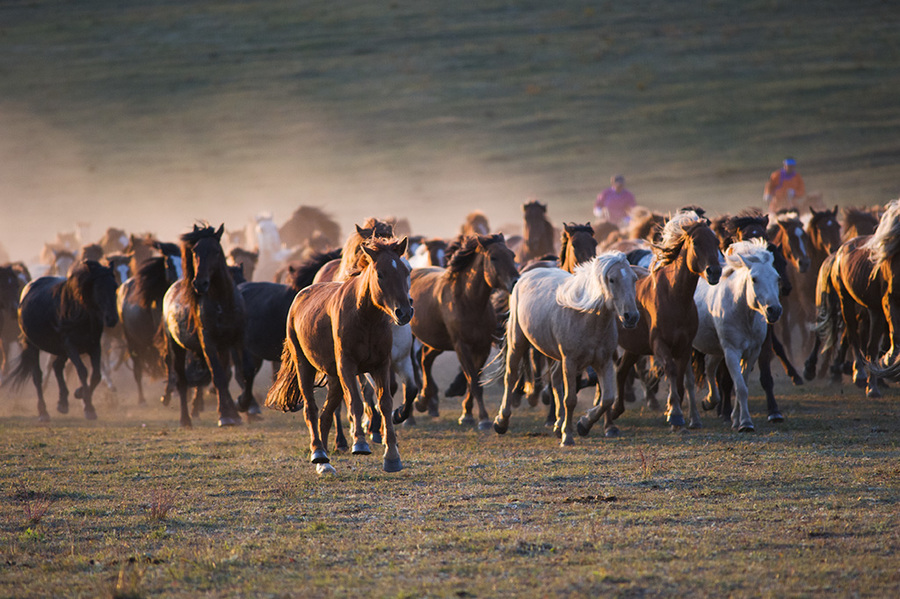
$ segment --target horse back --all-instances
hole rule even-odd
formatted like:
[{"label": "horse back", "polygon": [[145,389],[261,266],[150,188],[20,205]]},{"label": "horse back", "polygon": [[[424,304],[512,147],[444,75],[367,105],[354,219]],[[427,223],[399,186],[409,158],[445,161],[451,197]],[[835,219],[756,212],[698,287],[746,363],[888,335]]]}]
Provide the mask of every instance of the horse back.
[{"label": "horse back", "polygon": [[20,329],[28,341],[41,350],[57,355],[66,355],[65,339],[72,341],[80,353],[88,353],[99,341],[103,323],[93,323],[89,317],[82,318],[66,323],[66,328],[62,331],[60,319],[60,297],[56,291],[67,282],[64,277],[45,276],[31,281],[22,289],[18,317]]},{"label": "horse back", "polygon": [[243,298],[246,310],[246,323],[243,346],[253,354],[265,360],[280,360],[288,316],[296,293],[286,285],[269,282],[247,282],[239,285],[238,290]]}]

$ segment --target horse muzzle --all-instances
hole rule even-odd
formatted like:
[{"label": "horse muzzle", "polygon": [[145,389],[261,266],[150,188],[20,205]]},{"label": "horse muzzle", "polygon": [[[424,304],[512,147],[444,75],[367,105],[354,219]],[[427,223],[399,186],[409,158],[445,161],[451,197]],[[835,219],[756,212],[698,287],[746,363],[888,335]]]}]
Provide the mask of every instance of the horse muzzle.
[{"label": "horse muzzle", "polygon": [[411,307],[407,308],[409,309],[399,308],[395,309],[393,314],[395,323],[399,326],[403,326],[408,324],[411,320],[415,310]]},{"label": "horse muzzle", "polygon": [[801,258],[798,262],[798,271],[801,273],[806,273],[809,269],[811,265],[811,262],[809,258]]},{"label": "horse muzzle", "polygon": [[206,293],[209,289],[210,285],[209,281],[207,280],[202,281],[194,280],[192,284],[193,289],[198,295],[202,295]]},{"label": "horse muzzle", "polygon": [[621,318],[622,324],[625,329],[632,329],[636,327],[639,321],[640,317],[640,313],[636,311],[632,312],[630,311],[623,314]]},{"label": "horse muzzle", "polygon": [[705,277],[707,281],[710,285],[716,285],[719,281],[722,273],[722,269],[720,265],[715,265],[707,268],[705,272]]},{"label": "horse muzzle", "polygon": [[766,319],[768,324],[773,324],[778,321],[782,314],[783,310],[781,306],[769,306],[765,308],[765,313]]}]

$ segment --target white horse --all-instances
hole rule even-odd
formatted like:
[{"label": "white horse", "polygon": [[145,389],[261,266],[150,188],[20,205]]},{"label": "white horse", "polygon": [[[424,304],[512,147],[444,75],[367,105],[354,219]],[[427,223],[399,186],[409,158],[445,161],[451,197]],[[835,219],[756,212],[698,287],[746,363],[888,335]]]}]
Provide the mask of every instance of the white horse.
[{"label": "white horse", "polygon": [[256,216],[256,223],[253,231],[258,253],[258,259],[254,274],[255,281],[273,281],[277,271],[291,254],[293,250],[284,246],[277,226],[274,222],[271,213],[262,213]]},{"label": "white horse", "polygon": [[640,319],[635,297],[636,276],[622,252],[608,252],[578,266],[573,275],[559,268],[538,268],[524,273],[513,289],[509,302],[510,312],[505,343],[506,359],[504,395],[499,413],[494,421],[494,430],[502,435],[508,428],[509,419],[520,367],[529,347],[533,347],[546,356],[561,363],[561,370],[553,375],[553,386],[557,401],[557,430],[561,432],[561,446],[574,445],[573,411],[576,405],[576,380],[580,371],[592,366],[601,379],[601,405],[608,409],[613,404],[615,384],[615,357],[618,337],[616,321],[617,316],[626,328],[633,328]]},{"label": "white horse", "polygon": [[[756,363],[767,332],[767,325],[776,322],[783,312],[779,299],[779,276],[773,266],[773,257],[762,239],[733,243],[725,254],[726,265],[718,285],[712,287],[701,278],[694,295],[699,318],[699,327],[693,343],[694,348],[706,355],[706,379],[709,390],[708,404],[715,405],[721,400],[716,380],[716,371],[724,359],[734,384],[736,399],[732,413],[732,427],[742,432],[752,432],[754,428],[749,412],[747,378],[752,367]],[[691,420],[694,420],[696,405],[691,405]],[[693,387],[692,374],[688,372],[689,386]]]}]

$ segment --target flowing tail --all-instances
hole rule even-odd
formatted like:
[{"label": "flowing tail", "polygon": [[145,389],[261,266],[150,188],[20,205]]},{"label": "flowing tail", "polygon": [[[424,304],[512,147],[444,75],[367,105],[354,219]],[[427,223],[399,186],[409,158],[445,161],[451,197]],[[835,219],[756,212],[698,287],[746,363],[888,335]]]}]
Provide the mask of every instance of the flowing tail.
[{"label": "flowing tail", "polygon": [[816,324],[815,331],[822,343],[821,353],[825,354],[839,343],[843,325],[837,293],[832,282],[831,274],[835,261],[835,254],[831,254],[823,263],[817,276],[816,295]]},{"label": "flowing tail", "polygon": [[35,369],[40,370],[40,350],[36,347],[30,344],[23,338],[21,338],[22,351],[9,375],[2,382],[2,387],[9,387],[14,391],[19,391],[26,381],[32,377]]},{"label": "flowing tail", "polygon": [[281,364],[275,381],[268,392],[265,404],[267,408],[289,412],[295,412],[300,410],[302,406],[300,389],[295,370],[295,359],[291,351],[290,335],[285,339],[281,359]]}]

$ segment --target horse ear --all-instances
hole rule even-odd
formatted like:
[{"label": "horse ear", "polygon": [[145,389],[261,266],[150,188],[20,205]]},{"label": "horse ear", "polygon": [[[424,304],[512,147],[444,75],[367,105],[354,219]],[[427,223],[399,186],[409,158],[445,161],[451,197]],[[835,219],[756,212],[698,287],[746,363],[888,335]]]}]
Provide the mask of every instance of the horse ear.
[{"label": "horse ear", "polygon": [[764,222],[763,226],[766,227],[768,227],[769,223],[769,216],[768,214],[764,216]]},{"label": "horse ear", "polygon": [[398,254],[398,255],[402,256],[406,254],[408,248],[409,242],[408,237],[403,237],[401,241],[395,244],[395,248]]},{"label": "horse ear", "polygon": [[356,227],[357,233],[362,239],[369,239],[373,234],[374,229],[366,228],[361,228],[357,223]]},{"label": "horse ear", "polygon": [[839,206],[837,205],[835,205],[833,212],[833,214],[836,218],[837,212],[838,214]]},{"label": "horse ear", "polygon": [[362,250],[369,258],[371,262],[375,263],[377,253],[376,250],[367,245],[360,245]]},{"label": "horse ear", "polygon": [[215,236],[217,240],[217,241],[221,241],[222,236],[224,232],[224,223],[222,223],[217,231],[216,230]]}]

